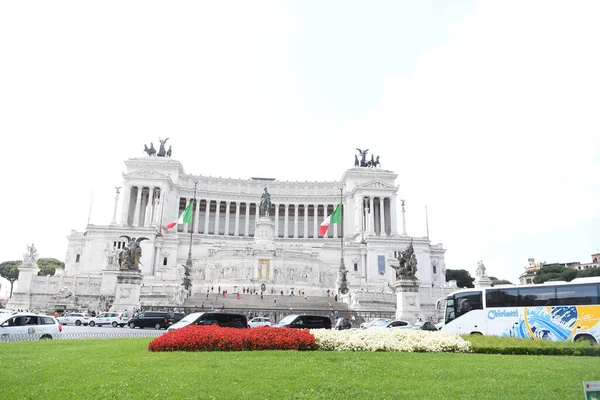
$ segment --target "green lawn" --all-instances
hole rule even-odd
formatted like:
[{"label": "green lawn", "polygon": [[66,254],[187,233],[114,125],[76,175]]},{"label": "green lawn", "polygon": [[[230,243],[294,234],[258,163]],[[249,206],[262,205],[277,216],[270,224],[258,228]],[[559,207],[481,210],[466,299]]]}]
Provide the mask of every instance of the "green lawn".
[{"label": "green lawn", "polygon": [[149,353],[146,348],[151,338],[137,339],[0,343],[0,376],[2,399],[34,399],[145,398],[180,399],[190,398],[207,399],[318,399],[527,399],[578,399],[583,397],[582,382],[586,380],[600,380],[600,357],[542,356],[515,356],[476,354],[307,352],[288,351],[189,353]]}]

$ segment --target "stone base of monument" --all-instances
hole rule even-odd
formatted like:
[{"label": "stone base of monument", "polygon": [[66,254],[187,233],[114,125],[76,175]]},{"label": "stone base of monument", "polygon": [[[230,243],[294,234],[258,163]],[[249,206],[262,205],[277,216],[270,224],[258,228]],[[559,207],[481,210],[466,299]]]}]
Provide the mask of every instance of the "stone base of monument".
[{"label": "stone base of monument", "polygon": [[396,289],[397,306],[396,307],[396,319],[408,321],[412,324],[417,318],[421,317],[420,296],[419,290],[420,282],[415,279],[401,279],[396,281],[394,285]]},{"label": "stone base of monument", "polygon": [[142,277],[141,272],[137,271],[124,270],[118,272],[114,302],[110,311],[119,312],[127,311],[129,317],[133,316],[133,308],[140,308],[140,297]]},{"label": "stone base of monument", "polygon": [[275,247],[274,237],[275,239],[274,230],[274,222],[268,217],[263,216],[256,222],[254,240],[254,247],[266,250],[273,250]]},{"label": "stone base of monument", "polygon": [[31,310],[31,298],[30,294],[33,280],[40,270],[35,260],[31,260],[29,261],[24,261],[19,267],[19,278],[16,282],[12,297],[7,304],[6,307],[13,310]]},{"label": "stone base of monument", "polygon": [[474,287],[476,288],[480,288],[491,287],[492,285],[492,280],[487,276],[483,276],[475,279],[474,283]]}]

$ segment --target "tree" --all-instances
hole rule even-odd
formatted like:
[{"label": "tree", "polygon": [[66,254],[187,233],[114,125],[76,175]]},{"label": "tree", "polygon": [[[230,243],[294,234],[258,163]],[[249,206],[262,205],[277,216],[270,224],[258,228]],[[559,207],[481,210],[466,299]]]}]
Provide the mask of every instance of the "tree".
[{"label": "tree", "polygon": [[578,271],[556,264],[546,265],[536,272],[533,282],[539,284],[549,281],[566,281],[568,282],[578,276]]},{"label": "tree", "polygon": [[457,286],[460,287],[472,288],[474,287],[473,283],[474,279],[467,270],[462,269],[458,270],[450,269],[446,269],[446,281],[455,280],[457,281]]},{"label": "tree", "polygon": [[55,275],[56,268],[60,268],[64,269],[65,265],[64,263],[56,259],[52,258],[41,258],[37,260],[37,264],[40,270],[37,274],[41,276],[50,275]]},{"label": "tree", "polygon": [[596,268],[598,267],[594,268],[591,268],[584,270],[577,271],[577,277],[591,277],[600,276],[600,268]]},{"label": "tree", "polygon": [[14,282],[18,279],[19,272],[18,268],[21,264],[21,261],[7,261],[0,264],[0,275],[6,279],[10,282],[10,298],[12,298]]},{"label": "tree", "polygon": [[491,281],[491,286],[504,285],[512,285],[512,282],[511,282],[507,280],[502,280],[496,279]]}]

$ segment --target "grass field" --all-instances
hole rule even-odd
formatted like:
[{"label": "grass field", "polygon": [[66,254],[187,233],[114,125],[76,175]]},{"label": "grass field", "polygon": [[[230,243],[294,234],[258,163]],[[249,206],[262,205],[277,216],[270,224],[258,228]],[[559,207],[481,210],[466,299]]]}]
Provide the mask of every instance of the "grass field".
[{"label": "grass field", "polygon": [[316,351],[308,352],[285,351],[188,353],[151,353],[146,350],[150,339],[112,339],[106,340],[22,342],[0,344],[0,376],[2,399],[164,398],[173,399],[455,399],[578,399],[583,397],[582,382],[586,380],[600,380],[600,357],[540,356],[513,356],[478,354],[329,352]]}]

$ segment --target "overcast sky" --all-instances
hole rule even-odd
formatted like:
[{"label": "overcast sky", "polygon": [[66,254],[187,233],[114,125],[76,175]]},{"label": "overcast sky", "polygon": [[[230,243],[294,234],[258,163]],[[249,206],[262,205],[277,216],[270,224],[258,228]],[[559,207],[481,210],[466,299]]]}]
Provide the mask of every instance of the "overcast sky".
[{"label": "overcast sky", "polygon": [[141,156],[144,144],[169,136],[174,158],[182,162],[187,173],[238,178],[261,176],[287,180],[338,180],[353,163],[356,146],[381,156],[382,167],[398,172],[399,197],[406,199],[408,234],[425,236],[425,205],[428,209],[431,242],[445,245],[447,268],[475,270],[478,259],[484,262],[490,275],[515,281],[530,257],[549,262],[591,261],[590,255],[600,249],[600,58],[598,50],[600,2],[505,1],[499,2],[395,1],[342,1],[237,1],[120,2],[42,1],[0,2],[0,130],[2,134],[2,175],[0,261],[19,259],[33,241],[42,256],[64,260],[69,232],[86,226],[93,191],[92,224],[108,224],[112,218],[114,186],[122,186],[123,160]]}]

